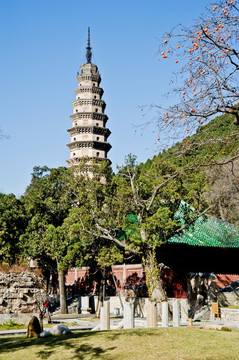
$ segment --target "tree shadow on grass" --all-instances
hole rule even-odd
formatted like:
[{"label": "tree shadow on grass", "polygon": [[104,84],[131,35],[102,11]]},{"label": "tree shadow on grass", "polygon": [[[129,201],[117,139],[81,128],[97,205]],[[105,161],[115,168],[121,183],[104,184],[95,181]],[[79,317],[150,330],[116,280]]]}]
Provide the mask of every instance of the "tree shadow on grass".
[{"label": "tree shadow on grass", "polygon": [[131,335],[132,336],[144,337],[148,335],[155,335],[155,332],[157,332],[157,336],[161,336],[157,328],[151,328],[147,329],[144,328],[140,329],[129,329],[122,331],[121,330],[115,331],[111,331],[107,332],[107,339],[110,341],[112,341],[116,339],[119,339],[120,336],[124,336],[125,338],[128,336],[130,340]]},{"label": "tree shadow on grass", "polygon": [[[74,352],[74,354],[71,358],[69,353],[69,359],[76,359],[80,360],[87,359],[110,359],[108,352],[114,349],[113,347],[102,349],[104,348],[91,346],[90,344],[76,344],[72,339],[77,339],[81,340],[85,338],[89,339],[95,336],[97,332],[84,332],[66,335],[55,336],[44,338],[37,338],[31,339],[24,337],[20,336],[14,337],[0,338],[0,354],[12,353],[16,351],[24,349],[26,350],[35,348],[38,358],[44,360],[49,359],[51,355],[55,354],[60,346],[67,350],[70,350]],[[44,347],[37,351],[38,346]]]},{"label": "tree shadow on grass", "polygon": [[77,357],[73,357],[76,359],[80,360],[84,360],[85,358],[85,356],[90,356],[90,359],[108,359],[108,360],[112,359],[111,357],[107,356],[106,352],[113,350],[116,347],[106,348],[108,349],[103,349],[100,347],[93,347],[86,344],[82,344],[78,349],[76,349],[75,353]]}]

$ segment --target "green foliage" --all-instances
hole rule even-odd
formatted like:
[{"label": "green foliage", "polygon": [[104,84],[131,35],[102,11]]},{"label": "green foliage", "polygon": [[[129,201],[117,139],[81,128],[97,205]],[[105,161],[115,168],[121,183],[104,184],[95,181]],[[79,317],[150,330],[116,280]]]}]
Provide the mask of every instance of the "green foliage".
[{"label": "green foliage", "polygon": [[9,319],[8,321],[0,325],[0,329],[3,331],[5,330],[9,330],[25,328],[26,326],[27,325],[17,323],[15,320]]},{"label": "green foliage", "polygon": [[[161,161],[147,171],[141,172],[134,156],[129,154],[124,166],[120,168],[117,174],[113,174],[108,163],[98,164],[90,169],[94,176],[89,177],[84,169],[83,162],[78,170],[78,174],[69,174],[67,192],[68,200],[72,206],[65,221],[70,236],[79,238],[75,244],[81,244],[80,248],[85,254],[84,259],[88,261],[94,259],[98,266],[108,266],[116,262],[120,262],[130,254],[142,255],[146,249],[153,249],[158,247],[172,235],[179,225],[178,221],[173,216],[180,200],[180,190],[181,184],[177,179],[168,183],[167,187],[163,186],[158,193],[156,188],[167,179],[175,169],[169,162]],[[106,173],[107,183],[98,181],[103,178]],[[154,198],[152,196],[156,190]]]},{"label": "green foliage", "polygon": [[111,266],[115,264],[120,263],[123,261],[123,255],[120,250],[116,246],[109,249],[109,246],[104,246],[106,247],[99,248],[99,250],[95,258],[95,259],[100,268]]},{"label": "green foliage", "polygon": [[[178,172],[177,181],[178,190],[177,195],[190,204],[196,209],[203,210],[211,203],[210,188],[214,183],[212,174],[217,172],[217,177],[220,177],[222,183],[223,174],[225,173],[224,168],[219,166],[217,168],[211,164],[218,162],[222,162],[238,155],[239,145],[238,126],[234,123],[232,114],[226,114],[215,118],[205,126],[199,127],[194,135],[186,137],[181,143],[178,143],[149,160],[144,164],[140,164],[140,169],[141,173],[150,171],[165,162],[170,164],[172,170],[168,174]],[[225,175],[224,182],[228,185],[228,179],[229,175]],[[167,192],[173,185],[172,180],[169,188],[168,184],[165,188]],[[229,221],[233,220],[232,211],[231,214],[227,219]],[[237,163],[234,159],[234,165],[237,169]],[[215,215],[221,217],[218,210]],[[230,181],[235,183],[232,176]],[[226,185],[228,194],[229,187]],[[222,197],[221,202],[225,202]],[[224,190],[224,197],[226,195]]]},{"label": "green foliage", "polygon": [[238,126],[233,123],[233,115],[227,114],[216,117],[205,126],[201,126],[197,128],[196,134],[187,137],[181,142],[176,144],[166,151],[158,155],[159,158],[167,159],[171,162],[181,167],[197,164],[206,164],[221,159],[234,156],[238,153],[239,145]]},{"label": "green foliage", "polygon": [[21,249],[25,257],[30,257],[37,258],[42,265],[47,266],[53,265],[52,261],[60,259],[66,251],[67,247],[69,243],[66,239],[66,235],[61,227],[71,205],[64,201],[64,193],[67,182],[67,172],[66,168],[50,169],[46,167],[35,167],[32,176],[31,184],[27,188],[25,193],[22,199],[28,219],[26,230],[20,237],[20,243]]},{"label": "green foliage", "polygon": [[20,259],[19,246],[18,240],[20,236],[24,231],[26,224],[25,215],[23,207],[22,202],[16,198],[13,194],[7,195],[0,193],[0,261],[11,263],[15,263]]},{"label": "green foliage", "polygon": [[185,148],[186,156],[189,163],[201,162],[206,163],[211,161],[234,156],[237,152],[239,144],[238,130],[238,126],[234,124],[233,119],[233,115],[227,114],[215,118],[206,126],[199,127],[196,134],[190,137],[187,142]]},{"label": "green foliage", "polygon": [[26,190],[23,198],[25,207],[30,216],[34,218],[34,215],[41,214],[46,221],[53,223],[56,225],[60,225],[68,209],[67,204],[62,201],[64,190],[67,180],[67,169],[60,167],[56,169],[50,169],[46,167],[35,167],[32,175],[32,179],[31,183]]}]

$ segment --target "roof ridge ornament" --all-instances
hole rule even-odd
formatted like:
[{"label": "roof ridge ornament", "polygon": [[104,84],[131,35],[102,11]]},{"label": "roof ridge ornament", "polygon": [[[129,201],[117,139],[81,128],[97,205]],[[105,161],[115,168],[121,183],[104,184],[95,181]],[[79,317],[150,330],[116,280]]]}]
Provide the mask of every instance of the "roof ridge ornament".
[{"label": "roof ridge ornament", "polygon": [[91,63],[92,54],[91,50],[92,48],[90,46],[90,27],[88,27],[88,41],[86,49],[87,49],[86,55],[87,63]]}]

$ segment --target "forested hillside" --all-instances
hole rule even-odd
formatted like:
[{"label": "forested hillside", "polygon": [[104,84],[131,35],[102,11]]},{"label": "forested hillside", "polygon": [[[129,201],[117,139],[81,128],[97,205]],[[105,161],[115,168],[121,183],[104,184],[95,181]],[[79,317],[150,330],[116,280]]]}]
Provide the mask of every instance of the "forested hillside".
[{"label": "forested hillside", "polygon": [[[163,159],[168,161],[183,170],[188,169],[187,176],[183,181],[188,183],[185,195],[185,200],[198,208],[209,205],[213,205],[209,212],[222,219],[239,226],[239,165],[237,156],[239,155],[239,128],[233,121],[233,115],[227,114],[226,115],[218,116],[205,126],[200,126],[197,130],[195,134],[186,138],[181,142],[176,144],[167,150],[162,152],[150,159],[144,164],[140,164],[141,172],[154,166]],[[197,196],[191,192],[192,188],[197,190]]]}]

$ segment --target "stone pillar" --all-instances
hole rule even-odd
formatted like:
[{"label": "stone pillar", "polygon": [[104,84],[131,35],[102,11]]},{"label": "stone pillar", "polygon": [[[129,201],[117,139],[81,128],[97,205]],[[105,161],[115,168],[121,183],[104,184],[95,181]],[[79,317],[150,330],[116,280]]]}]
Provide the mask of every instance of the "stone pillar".
[{"label": "stone pillar", "polygon": [[147,315],[146,319],[147,327],[157,327],[157,304],[154,302],[149,302],[147,311]]},{"label": "stone pillar", "polygon": [[179,301],[178,299],[174,299],[173,304],[173,327],[179,327],[180,325],[180,312]]},{"label": "stone pillar", "polygon": [[181,298],[183,299],[180,299],[181,307],[181,322],[187,322],[188,320],[188,316],[189,306],[188,301],[185,297],[185,299]]},{"label": "stone pillar", "polygon": [[101,306],[100,315],[100,330],[109,330],[110,328],[110,302],[107,300],[108,301],[104,301],[104,304],[102,308]]},{"label": "stone pillar", "polygon": [[124,305],[124,329],[128,329],[133,328],[135,327],[134,320],[134,304],[129,302],[125,302]]},{"label": "stone pillar", "polygon": [[89,314],[91,313],[91,309],[89,305],[89,296],[82,296],[81,299],[81,313],[84,314]]},{"label": "stone pillar", "polygon": [[168,319],[168,302],[163,302],[161,303],[162,305],[162,327],[167,327],[169,326]]}]

